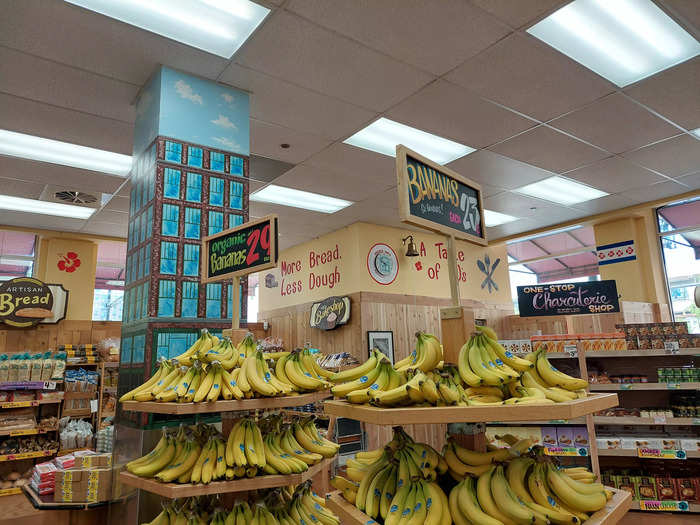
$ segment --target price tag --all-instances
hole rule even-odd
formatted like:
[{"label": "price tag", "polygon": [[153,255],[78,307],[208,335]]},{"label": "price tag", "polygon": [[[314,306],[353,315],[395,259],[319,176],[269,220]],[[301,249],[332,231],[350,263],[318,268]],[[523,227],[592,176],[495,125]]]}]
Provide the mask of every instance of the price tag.
[{"label": "price tag", "polygon": [[17,436],[28,435],[37,434],[38,432],[36,429],[32,428],[30,429],[24,429],[12,431],[10,432],[10,436]]},{"label": "price tag", "polygon": [[691,424],[694,425],[700,425],[700,418],[693,418]]},{"label": "price tag", "polygon": [[90,402],[90,409],[92,413],[96,413],[98,410],[98,400],[96,399],[91,399]]},{"label": "price tag", "polygon": [[20,494],[21,492],[21,488],[17,487],[13,487],[15,488],[4,489],[0,489],[0,496],[4,496],[16,494]]},{"label": "price tag", "polygon": [[564,353],[568,354],[569,357],[573,358],[578,357],[578,349],[577,345],[565,345],[564,348]]},{"label": "price tag", "polygon": [[637,455],[639,458],[656,459],[661,459],[686,460],[686,454],[684,450],[662,449],[638,448],[637,451]]},{"label": "price tag", "polygon": [[679,353],[679,342],[677,341],[667,341],[665,342],[664,343],[664,347],[665,353],[670,354],[675,354]]},{"label": "price tag", "polygon": [[653,415],[653,420],[654,424],[666,424],[666,416],[664,415],[655,415],[654,417]]},{"label": "price tag", "polygon": [[677,390],[681,388],[681,387],[680,383],[667,383],[667,389],[673,390]]},{"label": "price tag", "polygon": [[545,447],[545,454],[551,456],[559,456],[582,457],[587,457],[589,454],[587,448],[583,447]]},{"label": "price tag", "polygon": [[687,501],[668,501],[646,500],[639,501],[639,510],[652,511],[678,511],[685,512],[689,511],[689,506]]},{"label": "price tag", "polygon": [[631,384],[633,383],[622,383],[624,384],[620,384],[620,390],[631,390],[633,385]]},{"label": "price tag", "polygon": [[47,390],[55,390],[56,388],[56,382],[50,381],[46,381],[48,382],[44,382],[44,384],[43,388]]}]

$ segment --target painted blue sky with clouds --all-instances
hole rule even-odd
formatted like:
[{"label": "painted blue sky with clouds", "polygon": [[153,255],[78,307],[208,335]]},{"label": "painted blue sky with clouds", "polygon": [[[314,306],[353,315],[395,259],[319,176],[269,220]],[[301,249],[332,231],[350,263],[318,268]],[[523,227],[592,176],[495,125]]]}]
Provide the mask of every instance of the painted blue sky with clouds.
[{"label": "painted blue sky with clouds", "polygon": [[[151,137],[153,126],[147,121],[155,117],[158,121],[158,134],[172,137],[191,142],[248,156],[250,152],[249,97],[247,93],[177,71],[163,67],[142,93],[137,108],[137,129],[135,135],[135,149],[144,144],[139,144]],[[153,104],[158,104],[160,111],[154,111]],[[156,91],[160,82],[160,93]]]}]

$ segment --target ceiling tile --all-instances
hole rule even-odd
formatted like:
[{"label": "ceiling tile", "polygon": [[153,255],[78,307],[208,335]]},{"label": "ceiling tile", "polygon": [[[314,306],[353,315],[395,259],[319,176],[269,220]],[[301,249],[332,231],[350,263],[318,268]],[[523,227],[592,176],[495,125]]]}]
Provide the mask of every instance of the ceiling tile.
[{"label": "ceiling tile", "polygon": [[692,174],[681,177],[675,180],[687,186],[692,190],[700,189],[700,171]]},{"label": "ceiling tile", "polygon": [[533,126],[534,122],[477,97],[455,84],[439,80],[432,83],[399,104],[388,112],[387,116],[392,119],[475,148],[482,148],[514,135]]},{"label": "ceiling tile", "polygon": [[93,220],[89,220],[80,232],[82,233],[106,236],[121,238],[126,238],[128,231],[128,225],[125,223],[112,223]]},{"label": "ceiling tile", "polygon": [[609,195],[600,198],[576,204],[575,208],[589,214],[594,214],[617,210],[634,205],[638,202],[630,198],[620,195]]},{"label": "ceiling tile", "polygon": [[290,170],[273,182],[278,185],[335,197],[355,202],[364,200],[377,190],[371,177],[363,177],[361,170],[356,171],[354,177],[347,177],[339,173],[315,166],[306,164],[301,164]]},{"label": "ceiling tile", "polygon": [[29,212],[23,212],[0,210],[0,224],[21,227],[31,229],[43,229],[57,231],[77,231],[84,225],[85,221],[80,219],[75,219],[36,214]]},{"label": "ceiling tile", "polygon": [[139,85],[143,85],[158,64],[163,64],[209,78],[215,78],[225,67],[227,60],[105,16],[61,1],[24,0],[20,2],[14,2],[11,9],[5,9],[0,20],[0,45],[85,70]]},{"label": "ceiling tile", "polygon": [[250,179],[262,182],[270,182],[292,168],[294,165],[290,163],[255,155],[249,157],[249,175]]},{"label": "ceiling tile", "polygon": [[580,166],[594,162],[608,156],[608,154],[545,126],[540,126],[518,136],[491,147],[490,150],[501,154],[539,167],[557,173],[570,170]]},{"label": "ceiling tile", "polygon": [[594,164],[564,173],[567,177],[612,194],[668,180],[658,174],[630,163],[618,157],[610,157]]},{"label": "ceiling tile", "polygon": [[0,114],[2,118],[1,127],[9,130],[96,148],[124,154],[131,155],[132,147],[133,126],[127,123],[61,108],[5,94],[0,94]]},{"label": "ceiling tile", "polygon": [[[635,84],[625,90],[627,94],[672,121],[689,130],[695,129],[700,127],[700,77],[700,56],[668,69],[650,78]],[[696,6],[700,7],[700,3],[694,1]]]},{"label": "ceiling tile", "polygon": [[687,186],[671,181],[670,181],[623,192],[622,195],[639,203],[644,203],[655,200],[675,196],[690,190]]},{"label": "ceiling tile", "polygon": [[127,192],[126,196],[116,195],[111,198],[105,207],[110,210],[129,213],[130,203],[129,193]]},{"label": "ceiling tile", "polygon": [[[3,177],[0,180],[0,194],[31,199],[38,199],[43,191],[45,184]],[[2,173],[7,174],[3,169]]]},{"label": "ceiling tile", "polygon": [[237,63],[302,86],[369,108],[381,111],[416,91],[432,79],[430,75],[363,46],[358,43],[320,27],[287,12],[275,12],[241,51],[236,59]]},{"label": "ceiling tile", "polygon": [[638,150],[626,153],[622,156],[634,163],[660,172],[674,178],[696,171],[700,165],[700,141],[688,134],[684,134],[677,137],[666,140]]},{"label": "ceiling tile", "polygon": [[[433,3],[399,0],[385,0],[381,2],[366,0],[351,2],[344,0],[291,0],[285,7],[316,23],[350,37],[359,42],[436,75],[443,74],[502,38],[511,31],[508,27],[490,15],[462,0],[442,0],[437,8]],[[416,29],[417,20],[422,27],[439,28],[439,38],[431,38]]]},{"label": "ceiling tile", "polygon": [[549,123],[551,126],[567,132],[579,138],[603,148],[613,153],[620,153],[641,147],[678,134],[680,130],[654,115],[622,94],[616,93],[600,99],[581,109],[568,114]]},{"label": "ceiling tile", "polygon": [[448,164],[449,167],[464,176],[481,184],[489,185],[511,189],[523,186],[552,176],[553,173],[487,150],[481,150],[456,160]]},{"label": "ceiling tile", "polygon": [[281,125],[290,128],[323,136],[335,140],[351,135],[374,117],[376,113],[328,96],[289,83],[279,79],[231,63],[219,80],[251,91],[251,117],[256,119]]},{"label": "ceiling tile", "polygon": [[90,219],[90,221],[106,222],[116,224],[122,224],[127,225],[129,216],[128,212],[124,212],[114,211],[110,209],[105,208],[95,213]]},{"label": "ceiling tile", "polygon": [[311,157],[306,164],[322,168],[342,175],[348,178],[353,178],[358,170],[368,177],[372,178],[377,189],[382,186],[386,188],[396,185],[396,164],[394,158],[371,151],[341,143],[336,143]]},{"label": "ceiling tile", "polygon": [[560,115],[614,91],[614,86],[594,73],[533,37],[516,33],[509,36],[475,57],[470,59],[447,75],[446,79],[457,83],[484,97],[512,108],[522,113],[544,121]]},{"label": "ceiling tile", "polygon": [[484,207],[494,211],[505,213],[520,218],[529,218],[534,219],[538,217],[557,217],[567,213],[568,208],[546,201],[527,196],[509,192],[504,192],[485,199]]},{"label": "ceiling tile", "polygon": [[524,232],[536,228],[536,222],[526,218],[521,218],[521,219],[493,227],[487,227],[487,237],[490,243],[500,238]]},{"label": "ceiling tile", "polygon": [[[304,160],[331,144],[332,140],[308,133],[304,133],[288,128],[251,119],[250,123],[251,143],[251,153],[289,163],[296,164]],[[285,142],[291,146],[285,150],[279,146]]]},{"label": "ceiling tile", "polygon": [[514,28],[519,28],[525,25],[529,22],[551,12],[570,1],[571,0],[532,0],[524,1],[502,0],[473,0],[471,1],[483,9],[493,14]]}]

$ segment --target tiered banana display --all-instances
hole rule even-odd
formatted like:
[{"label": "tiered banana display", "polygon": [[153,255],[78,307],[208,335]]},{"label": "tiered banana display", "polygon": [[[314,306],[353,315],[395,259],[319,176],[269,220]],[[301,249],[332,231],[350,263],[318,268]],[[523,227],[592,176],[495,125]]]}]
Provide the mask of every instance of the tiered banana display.
[{"label": "tiered banana display", "polygon": [[347,462],[347,477],[336,476],[331,481],[332,485],[342,492],[343,497],[374,520],[381,520],[386,525],[424,524],[489,525],[565,525],[583,523],[595,512],[603,508],[612,495],[604,486],[596,481],[595,475],[583,467],[561,468],[541,452],[541,447],[530,448],[532,442],[507,435],[502,437],[511,447],[482,452],[470,450],[449,439],[440,455],[428,445],[417,443],[398,427],[394,427],[394,438],[382,449],[359,453]]},{"label": "tiered banana display", "polygon": [[210,402],[222,399],[226,400],[259,397],[287,396],[331,388],[328,378],[333,374],[323,369],[307,347],[290,352],[264,353],[256,347],[255,340],[250,332],[236,347],[226,338],[220,340],[203,329],[200,336],[188,350],[173,359],[161,362],[157,370],[150,379],[140,386],[121,396],[120,401],[194,402]]},{"label": "tiered banana display", "polygon": [[251,500],[237,500],[230,511],[222,507],[218,497],[196,497],[170,501],[164,504],[163,509],[152,521],[141,525],[309,525],[313,524],[326,525],[340,525],[340,519],[325,506],[325,500],[314,493],[310,488],[310,484],[306,482],[295,487],[284,487],[259,492],[258,497]]},{"label": "tiered banana display", "polygon": [[272,415],[256,422],[250,418],[239,419],[226,438],[211,426],[180,427],[174,435],[166,430],[155,448],[148,454],[126,464],[126,469],[135,475],[167,483],[207,483],[218,480],[228,480],[259,475],[300,473],[308,470],[309,466],[336,455],[340,447],[322,436],[315,425],[313,417],[298,417],[288,424],[283,423],[281,416]]},{"label": "tiered banana display", "polygon": [[521,358],[506,350],[498,343],[496,333],[490,328],[477,326],[477,331],[461,348],[457,365],[443,363],[443,348],[435,335],[416,333],[416,349],[406,358],[392,366],[386,357],[377,350],[373,350],[368,360],[356,367],[331,375],[328,379],[335,384],[331,390],[334,396],[358,404],[368,403],[380,407],[411,406],[467,406],[490,405],[551,404],[568,401],[586,396],[587,381],[565,374],[554,367],[548,360],[544,349]]}]

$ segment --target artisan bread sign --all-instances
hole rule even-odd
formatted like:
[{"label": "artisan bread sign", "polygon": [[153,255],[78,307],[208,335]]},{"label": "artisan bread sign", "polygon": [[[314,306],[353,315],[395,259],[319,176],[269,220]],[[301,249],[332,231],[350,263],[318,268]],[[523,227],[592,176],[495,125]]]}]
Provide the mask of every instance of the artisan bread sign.
[{"label": "artisan bread sign", "polygon": [[448,168],[434,162],[398,144],[396,152],[397,177],[399,197],[399,213],[402,221],[480,245],[487,245],[487,240],[484,225],[481,186]]},{"label": "artisan bread sign", "polygon": [[[67,293],[61,285],[48,285],[37,279],[25,277],[8,280],[0,284],[0,321],[10,326],[22,328],[30,327],[40,323],[55,323],[65,318],[67,303]],[[54,292],[59,292],[61,296],[56,298]]]},{"label": "artisan bread sign", "polygon": [[277,216],[272,215],[202,238],[202,283],[220,281],[274,267],[277,265]]},{"label": "artisan bread sign", "polygon": [[517,287],[517,292],[520,317],[538,316],[565,315],[620,312],[620,309],[615,280],[598,281],[520,286]]}]

